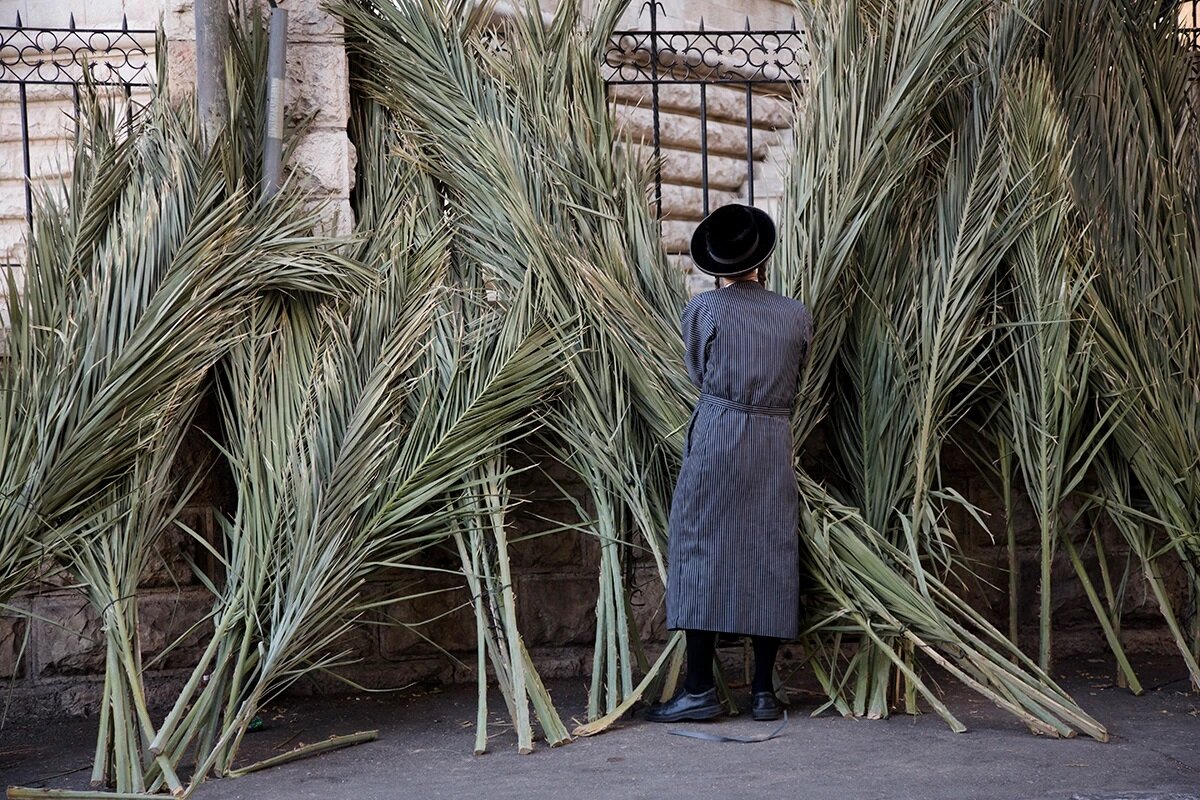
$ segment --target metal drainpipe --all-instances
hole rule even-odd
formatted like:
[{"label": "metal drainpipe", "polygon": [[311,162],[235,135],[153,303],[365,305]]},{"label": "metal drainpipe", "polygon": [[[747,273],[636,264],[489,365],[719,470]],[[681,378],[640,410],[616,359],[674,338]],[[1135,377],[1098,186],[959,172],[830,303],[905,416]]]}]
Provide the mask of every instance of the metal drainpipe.
[{"label": "metal drainpipe", "polygon": [[269,199],[278,192],[281,178],[281,162],[286,74],[287,21],[289,12],[277,6],[274,0],[270,0],[271,7],[269,27],[268,56],[267,117],[263,157],[262,196],[264,200]]}]

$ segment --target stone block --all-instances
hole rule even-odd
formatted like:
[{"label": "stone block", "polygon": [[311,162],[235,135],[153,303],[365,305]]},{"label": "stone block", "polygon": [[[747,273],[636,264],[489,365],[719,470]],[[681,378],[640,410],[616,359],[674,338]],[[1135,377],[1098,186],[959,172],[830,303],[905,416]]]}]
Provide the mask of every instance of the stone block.
[{"label": "stone block", "polygon": [[[664,184],[677,184],[700,186],[703,182],[703,164],[700,153],[686,150],[665,149],[661,152],[662,160],[662,180]],[[707,160],[709,189],[729,191],[738,191],[745,182],[747,175],[746,160],[711,154]],[[629,148],[633,156],[640,163],[649,164],[653,157],[653,147],[633,143]]]},{"label": "stone block", "polygon": [[164,32],[168,40],[175,40],[188,41],[194,44],[195,36],[195,19],[194,0],[160,0],[161,4]]},{"label": "stone block", "polygon": [[[322,0],[288,0],[286,7],[288,11],[288,42],[341,42],[344,28],[341,19],[327,11]],[[259,0],[260,7],[266,7],[266,3]]]},{"label": "stone block", "polygon": [[[704,218],[704,192],[700,187],[664,184],[662,188],[662,215],[664,220],[680,220],[689,221],[693,224]],[[708,195],[709,211],[727,203],[736,202],[740,199],[737,193],[710,189]]]},{"label": "stone block", "polygon": [[592,660],[592,651],[590,647],[549,647],[530,649],[530,656],[539,675],[543,681],[559,678],[578,678],[590,676]]},{"label": "stone block", "polygon": [[284,170],[304,188],[314,192],[347,198],[353,182],[353,172],[355,164],[355,152],[344,131],[330,130],[316,130],[308,133],[301,139]]},{"label": "stone block", "polygon": [[519,622],[528,647],[586,644],[593,640],[595,633],[595,606],[598,590],[596,574],[555,574],[551,575],[525,575],[517,577]]},{"label": "stone block", "polygon": [[[33,600],[34,613],[48,621],[36,621],[30,672],[40,677],[97,674],[103,672],[106,647],[101,621],[93,608],[78,593],[38,597]],[[150,660],[182,636],[209,611],[211,601],[204,591],[186,591],[181,593],[170,592],[145,596],[139,599],[139,632],[143,659]],[[157,664],[157,668],[185,667],[194,663],[206,640],[206,626],[197,626],[173,651]]]},{"label": "stone block", "polygon": [[[93,28],[120,28],[122,23],[122,17],[128,13],[126,6],[132,4],[127,0],[91,0],[87,3],[69,2],[78,26]],[[146,26],[146,20],[140,20],[136,24],[131,17],[128,24],[132,28],[138,28]],[[134,11],[145,15],[147,8],[134,5]],[[157,18],[157,14],[148,27],[152,27]],[[38,0],[38,5],[41,6],[43,0]]]},{"label": "stone block", "polygon": [[688,294],[693,296],[702,292],[711,290],[715,288],[713,277],[703,273],[696,272],[688,275],[687,280]]},{"label": "stone block", "polygon": [[[165,16],[165,8],[168,3],[163,0],[122,0],[122,10],[127,19],[130,28],[140,28],[153,29],[157,27],[161,17]],[[116,20],[116,25],[120,24],[119,16]]]},{"label": "stone block", "polygon": [[[24,263],[26,225],[23,216],[18,218],[6,218],[0,219],[0,265]],[[8,292],[8,271],[0,271],[0,297]],[[18,270],[13,275],[19,286],[23,284],[24,270]]]},{"label": "stone block", "polygon": [[[321,0],[289,0],[280,6],[288,10],[288,44],[300,42],[330,42],[341,41],[343,30],[341,19],[323,9]],[[168,38],[195,40],[194,0],[159,0],[163,8],[164,26]],[[268,3],[263,0],[251,0],[250,5],[258,9],[265,19],[269,11]]]},{"label": "stone block", "polygon": [[167,71],[170,96],[177,101],[184,97],[193,96],[196,89],[196,56],[195,45],[194,41],[176,40],[170,40],[166,48]]},{"label": "stone block", "polygon": [[310,119],[313,129],[326,128],[346,129],[350,108],[347,59],[345,49],[341,44],[327,43],[298,43],[289,45],[287,53],[287,82],[285,92],[285,108],[288,119],[294,126]]},{"label": "stone block", "polygon": [[100,620],[88,602],[77,594],[34,598],[33,611],[41,618],[34,621],[34,635],[31,672],[40,677],[95,674],[103,672],[105,661],[105,643]]},{"label": "stone block", "polygon": [[352,625],[328,647],[329,654],[338,656],[338,661],[370,662],[379,656],[379,626],[370,621],[362,620]]},{"label": "stone block", "polygon": [[[70,93],[63,96],[26,104],[26,127],[31,141],[66,138],[71,135],[73,129]],[[19,144],[22,140],[22,129],[19,105],[15,103],[4,103],[0,108],[0,145],[7,149],[14,148],[15,158],[19,160],[20,156]]]},{"label": "stone block", "polygon": [[[701,134],[700,121],[695,115],[671,112],[660,113],[660,145],[664,148],[674,148],[696,151],[700,150]],[[744,126],[716,121],[709,121],[706,132],[708,153],[744,159],[747,153],[746,131]],[[615,115],[615,124],[618,132],[636,144],[651,145],[653,141],[653,116],[650,109],[631,107],[627,106]],[[764,158],[769,147],[778,141],[780,134],[770,131],[759,131],[753,136],[752,151],[756,159]]]},{"label": "stone block", "polygon": [[[746,115],[746,94],[743,86],[707,84],[704,98],[706,117],[711,122],[724,122],[741,126],[744,130]],[[781,97],[756,93],[751,100],[752,125],[757,129],[774,130],[792,127],[795,115],[791,101]],[[666,109],[695,117],[698,123],[701,103],[701,93],[699,84],[667,84],[659,88],[659,111]],[[618,104],[614,112],[619,115],[624,111],[623,106],[651,109],[653,105],[652,88],[647,84],[618,84],[610,87],[608,96]]]},{"label": "stone block", "polygon": [[139,634],[143,661],[155,658],[167,647],[179,640],[179,644],[154,666],[157,670],[192,667],[197,662],[211,636],[211,625],[207,622],[200,623],[211,609],[211,595],[203,589],[189,589],[180,592],[168,591],[143,596],[139,602]]},{"label": "stone block", "polygon": [[664,641],[667,637],[665,603],[665,585],[662,581],[656,568],[640,568],[635,571],[635,582],[630,595],[630,603],[633,609],[633,617],[643,641]]},{"label": "stone block", "polygon": [[453,652],[473,650],[476,645],[475,618],[464,578],[440,573],[431,573],[427,576],[388,589],[387,594],[397,600],[379,608],[382,625],[379,635],[380,656],[389,662],[416,655],[426,655],[444,650]]},{"label": "stone block", "polygon": [[[578,567],[582,563],[583,551],[582,539],[587,535],[575,530],[554,530],[560,526],[580,523],[579,515],[573,502],[561,495],[563,490],[569,492],[580,502],[584,502],[586,493],[574,472],[546,455],[538,468],[527,469],[515,475],[510,482],[510,490],[514,499],[522,501],[509,514],[510,558],[514,568],[525,570],[556,569],[568,566]],[[512,458],[512,466],[519,468],[530,464],[520,456]],[[562,492],[546,478],[547,473],[562,486]]]},{"label": "stone block", "polygon": [[0,617],[0,679],[19,678],[23,676],[25,655],[28,651],[28,627],[26,618],[7,614]]},{"label": "stone block", "polygon": [[690,240],[695,227],[695,222],[679,220],[664,220],[661,224],[661,240],[664,251],[669,254],[687,255],[689,251]]},{"label": "stone block", "polygon": [[143,570],[139,585],[144,588],[194,586],[198,581],[189,563],[189,559],[206,572],[211,572],[210,553],[194,538],[197,534],[210,543],[214,541],[214,522],[212,509],[208,506],[184,508],[180,516],[181,527],[177,525],[172,526],[160,536]]}]

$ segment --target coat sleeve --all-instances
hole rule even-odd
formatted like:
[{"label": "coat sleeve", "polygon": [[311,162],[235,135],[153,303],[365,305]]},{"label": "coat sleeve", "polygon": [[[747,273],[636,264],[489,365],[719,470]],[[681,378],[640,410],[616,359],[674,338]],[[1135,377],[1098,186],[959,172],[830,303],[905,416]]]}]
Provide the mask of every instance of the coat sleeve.
[{"label": "coat sleeve", "polygon": [[694,298],[685,307],[682,314],[681,329],[685,350],[685,361],[690,381],[698,388],[702,388],[709,345],[716,332],[711,313],[705,304],[698,302],[699,298]]}]

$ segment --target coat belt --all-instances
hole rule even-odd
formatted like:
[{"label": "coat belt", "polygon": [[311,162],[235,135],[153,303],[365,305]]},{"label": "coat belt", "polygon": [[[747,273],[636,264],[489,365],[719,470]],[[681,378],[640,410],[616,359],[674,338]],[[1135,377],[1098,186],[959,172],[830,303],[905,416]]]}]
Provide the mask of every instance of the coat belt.
[{"label": "coat belt", "polygon": [[789,417],[791,413],[791,408],[784,406],[776,406],[758,405],[743,403],[706,393],[702,393],[699,400],[718,406],[755,414],[774,416]]}]

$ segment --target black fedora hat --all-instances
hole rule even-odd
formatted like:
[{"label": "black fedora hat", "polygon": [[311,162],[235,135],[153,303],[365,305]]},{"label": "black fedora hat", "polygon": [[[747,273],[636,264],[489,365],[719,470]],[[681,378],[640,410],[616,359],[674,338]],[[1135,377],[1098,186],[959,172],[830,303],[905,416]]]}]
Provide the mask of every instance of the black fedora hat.
[{"label": "black fedora hat", "polygon": [[774,222],[766,212],[753,206],[731,203],[715,209],[697,225],[690,242],[690,255],[697,267],[705,273],[720,277],[739,275],[757,267],[770,255],[776,243],[776,232]]}]

